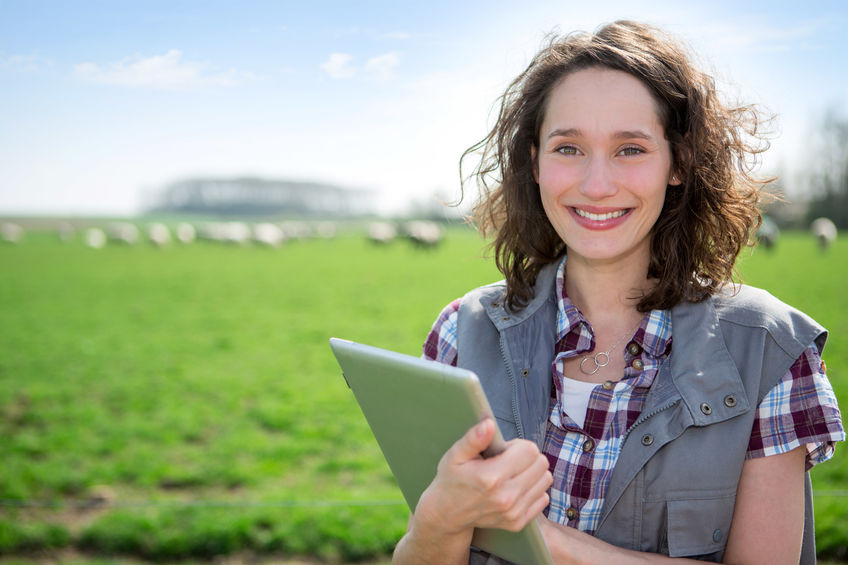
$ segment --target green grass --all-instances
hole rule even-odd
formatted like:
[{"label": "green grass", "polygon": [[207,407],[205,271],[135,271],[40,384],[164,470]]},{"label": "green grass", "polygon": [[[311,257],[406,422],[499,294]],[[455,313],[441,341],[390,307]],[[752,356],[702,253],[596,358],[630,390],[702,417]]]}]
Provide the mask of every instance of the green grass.
[{"label": "green grass", "polygon": [[[0,500],[0,555],[26,555],[31,551],[65,548],[102,556],[129,555],[148,560],[175,561],[247,552],[264,555],[309,556],[325,561],[371,560],[388,554],[406,526],[407,509],[330,352],[326,339],[339,336],[417,355],[430,325],[443,306],[472,287],[500,278],[489,260],[483,259],[479,237],[464,229],[454,229],[436,251],[416,250],[401,240],[383,248],[369,245],[361,234],[350,232],[335,239],[294,242],[279,249],[222,247],[214,245],[88,249],[78,241],[61,244],[48,234],[29,234],[20,246],[0,245]],[[848,270],[848,240],[841,238],[828,254],[819,253],[807,235],[784,235],[775,254],[758,250],[740,263],[744,279],[809,312],[832,331],[825,357],[840,401],[848,394],[848,297],[844,291]],[[816,499],[820,551],[840,559],[848,555],[848,522],[843,498],[824,493]],[[824,492],[844,489],[848,463],[839,450],[835,460],[814,470],[815,489]]]}]

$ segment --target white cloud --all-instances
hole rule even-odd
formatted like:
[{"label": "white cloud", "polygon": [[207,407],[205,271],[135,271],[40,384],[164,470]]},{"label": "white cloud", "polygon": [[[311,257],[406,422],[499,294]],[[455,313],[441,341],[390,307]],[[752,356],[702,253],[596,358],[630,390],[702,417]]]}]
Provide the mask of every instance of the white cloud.
[{"label": "white cloud", "polygon": [[38,55],[6,55],[0,52],[0,69],[5,69],[29,71],[37,71],[54,65],[52,61]]},{"label": "white cloud", "polygon": [[385,33],[383,37],[387,39],[402,40],[406,40],[411,38],[411,34],[407,32],[401,31],[396,31],[392,32]]},{"label": "white cloud", "polygon": [[389,53],[377,56],[370,59],[366,62],[365,69],[372,77],[383,79],[390,78],[394,75],[394,71],[400,62],[400,56],[396,53]]},{"label": "white cloud", "polygon": [[82,79],[97,83],[129,87],[142,87],[162,89],[181,89],[205,86],[232,86],[256,78],[250,73],[239,72],[233,69],[223,71],[212,69],[206,63],[184,60],[181,50],[172,49],[163,55],[157,55],[145,58],[138,56],[128,58],[103,66],[90,62],[74,65],[74,73]]},{"label": "white cloud", "polygon": [[321,64],[321,68],[331,77],[335,79],[349,78],[354,76],[358,70],[351,63],[353,58],[350,54],[344,53],[332,53],[326,62]]}]

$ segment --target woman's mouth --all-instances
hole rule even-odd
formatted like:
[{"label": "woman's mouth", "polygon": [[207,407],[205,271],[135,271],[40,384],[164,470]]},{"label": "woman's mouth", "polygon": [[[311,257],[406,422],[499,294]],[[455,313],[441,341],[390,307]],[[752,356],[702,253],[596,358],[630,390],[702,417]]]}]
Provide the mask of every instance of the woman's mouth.
[{"label": "woman's mouth", "polygon": [[602,221],[609,220],[620,217],[627,213],[630,209],[622,209],[614,211],[602,213],[594,213],[575,207],[573,209],[578,216],[594,221]]},{"label": "woman's mouth", "polygon": [[625,222],[634,208],[622,208],[606,210],[601,209],[589,210],[584,208],[570,207],[568,209],[577,223],[587,229],[594,230],[601,230],[612,229]]}]

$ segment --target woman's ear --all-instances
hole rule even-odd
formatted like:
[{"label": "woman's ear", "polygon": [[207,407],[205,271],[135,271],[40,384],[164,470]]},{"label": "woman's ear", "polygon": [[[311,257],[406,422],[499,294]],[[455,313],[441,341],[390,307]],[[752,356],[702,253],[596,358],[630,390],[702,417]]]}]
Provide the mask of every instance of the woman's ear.
[{"label": "woman's ear", "polygon": [[682,184],[682,174],[676,171],[672,171],[668,183],[671,186],[678,186]]},{"label": "woman's ear", "polygon": [[533,177],[536,183],[539,184],[539,173],[537,157],[537,151],[535,145],[531,145],[530,149],[531,155],[532,167]]}]

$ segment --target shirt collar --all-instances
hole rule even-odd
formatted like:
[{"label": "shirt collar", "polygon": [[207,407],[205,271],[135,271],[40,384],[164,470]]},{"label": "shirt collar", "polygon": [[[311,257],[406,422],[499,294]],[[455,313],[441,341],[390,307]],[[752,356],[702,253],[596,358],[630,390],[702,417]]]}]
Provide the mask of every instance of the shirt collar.
[{"label": "shirt collar", "polygon": [[[567,256],[563,256],[557,269],[556,281],[557,311],[557,344],[565,338],[567,345],[566,350],[570,350],[577,354],[593,350],[595,345],[594,331],[589,323],[567,295],[565,288],[565,277]],[[662,357],[668,354],[670,349],[672,333],[670,310],[655,309],[645,316],[632,341],[636,342],[644,351],[655,357]]]}]

